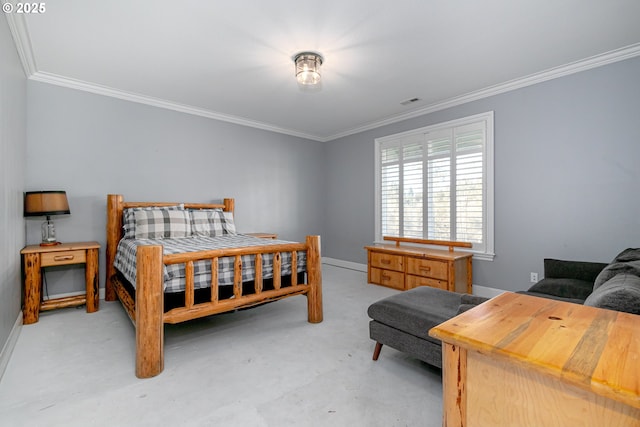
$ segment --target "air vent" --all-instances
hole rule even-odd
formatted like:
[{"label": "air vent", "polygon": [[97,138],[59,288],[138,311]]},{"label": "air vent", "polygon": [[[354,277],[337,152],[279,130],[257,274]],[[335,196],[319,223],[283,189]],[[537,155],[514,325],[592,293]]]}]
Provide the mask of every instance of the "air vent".
[{"label": "air vent", "polygon": [[420,101],[420,98],[415,97],[417,98],[412,98],[404,101],[400,103],[400,104],[404,106],[409,105],[416,102]]}]

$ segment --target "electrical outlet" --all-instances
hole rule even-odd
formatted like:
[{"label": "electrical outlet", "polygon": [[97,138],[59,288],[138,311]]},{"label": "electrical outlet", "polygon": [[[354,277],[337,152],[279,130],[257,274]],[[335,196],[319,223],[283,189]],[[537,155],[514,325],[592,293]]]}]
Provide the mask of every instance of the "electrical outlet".
[{"label": "electrical outlet", "polygon": [[530,282],[533,283],[537,283],[538,281],[538,273],[534,272],[531,272],[530,275]]}]

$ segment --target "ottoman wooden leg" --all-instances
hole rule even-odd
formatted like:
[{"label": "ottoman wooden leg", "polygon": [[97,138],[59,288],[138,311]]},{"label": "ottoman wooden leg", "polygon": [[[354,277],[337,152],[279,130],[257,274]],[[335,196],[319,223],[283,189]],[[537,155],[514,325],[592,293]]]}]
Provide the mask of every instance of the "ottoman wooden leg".
[{"label": "ottoman wooden leg", "polygon": [[378,360],[379,355],[381,351],[383,344],[379,342],[376,342],[376,344],[373,355],[373,359],[374,361]]}]

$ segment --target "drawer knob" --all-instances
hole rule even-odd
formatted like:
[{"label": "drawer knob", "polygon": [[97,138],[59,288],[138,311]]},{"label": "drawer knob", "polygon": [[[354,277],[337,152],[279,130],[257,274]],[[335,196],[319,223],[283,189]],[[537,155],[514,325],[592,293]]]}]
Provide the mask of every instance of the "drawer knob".
[{"label": "drawer knob", "polygon": [[62,261],[71,260],[75,257],[72,255],[66,255],[64,256],[54,256],[54,261]]},{"label": "drawer knob", "polygon": [[428,272],[432,269],[429,267],[422,267],[421,266],[420,271]]},{"label": "drawer knob", "polygon": [[391,277],[384,274],[382,276],[382,280],[391,280]]},{"label": "drawer knob", "polygon": [[387,265],[391,264],[391,261],[387,259],[383,259],[382,258],[381,263]]}]

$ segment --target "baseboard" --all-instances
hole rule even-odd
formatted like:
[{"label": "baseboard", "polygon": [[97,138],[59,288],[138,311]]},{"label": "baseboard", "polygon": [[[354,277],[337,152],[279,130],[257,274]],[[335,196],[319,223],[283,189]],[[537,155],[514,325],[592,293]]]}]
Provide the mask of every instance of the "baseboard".
[{"label": "baseboard", "polygon": [[18,339],[22,326],[23,316],[22,311],[19,311],[18,316],[14,325],[4,346],[0,355],[0,381],[1,381],[14,349]]},{"label": "baseboard", "polygon": [[322,257],[322,263],[324,264],[331,265],[344,268],[363,272],[367,272],[367,265],[358,263],[341,260],[327,257]]},{"label": "baseboard", "polygon": [[[327,257],[322,257],[322,263],[339,267],[363,272],[367,273],[367,265],[358,263],[341,260]],[[504,290],[490,287],[475,285],[473,285],[473,294],[479,296],[487,298],[492,298],[501,294],[506,291]]]}]

